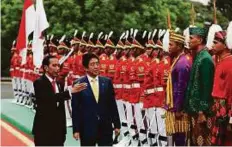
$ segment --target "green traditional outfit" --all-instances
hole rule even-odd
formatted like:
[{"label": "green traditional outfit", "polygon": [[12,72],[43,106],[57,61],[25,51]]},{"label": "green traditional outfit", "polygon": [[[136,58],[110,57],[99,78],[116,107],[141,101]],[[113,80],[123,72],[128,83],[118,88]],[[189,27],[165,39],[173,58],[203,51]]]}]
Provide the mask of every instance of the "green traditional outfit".
[{"label": "green traditional outfit", "polygon": [[[213,86],[214,72],[214,64],[212,58],[205,48],[199,52],[197,54],[193,62],[189,83],[188,84],[184,106],[184,110],[190,115],[191,133],[191,140],[193,145],[198,145],[202,146],[207,145],[211,145],[211,132],[210,130],[212,126],[211,121],[209,117],[211,113],[211,107],[213,103],[213,99],[211,95]],[[198,114],[201,110],[202,111],[206,117],[207,121],[204,123],[199,123],[197,122],[198,118]],[[192,34],[200,35],[202,35],[198,33],[203,33],[197,28],[196,27],[197,32],[192,32]],[[190,36],[191,34],[191,29],[190,31]]]}]

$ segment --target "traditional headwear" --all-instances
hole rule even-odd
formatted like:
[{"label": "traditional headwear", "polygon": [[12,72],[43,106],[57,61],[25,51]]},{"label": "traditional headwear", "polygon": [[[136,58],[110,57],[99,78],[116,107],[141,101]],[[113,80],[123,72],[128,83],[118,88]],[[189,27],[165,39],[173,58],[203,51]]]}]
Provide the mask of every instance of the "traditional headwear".
[{"label": "traditional headwear", "polygon": [[225,43],[227,33],[225,32],[227,31],[218,31],[220,32],[216,32],[215,35],[214,40],[215,40]]},{"label": "traditional headwear", "polygon": [[115,48],[115,46],[113,42],[111,41],[110,37],[112,36],[113,32],[114,31],[111,31],[108,36],[108,38],[106,42],[105,47]]},{"label": "traditional headwear", "polygon": [[80,44],[81,40],[76,37],[76,36],[78,32],[78,30],[75,30],[73,39],[71,41],[71,45]]},{"label": "traditional headwear", "polygon": [[191,27],[193,28],[189,28],[190,35],[198,35],[204,38],[206,38],[207,34],[207,30],[203,28],[197,27]]},{"label": "traditional headwear", "polygon": [[128,40],[129,34],[129,30],[126,31],[125,39],[126,39],[124,47],[126,49],[130,49],[131,48],[131,44]]},{"label": "traditional headwear", "polygon": [[94,43],[90,40],[93,38],[94,33],[91,33],[89,37],[88,44],[87,45],[91,47],[95,47]]},{"label": "traditional headwear", "polygon": [[150,39],[150,41],[149,39],[146,45],[147,48],[156,48],[154,41]]},{"label": "traditional headwear", "polygon": [[144,49],[144,47],[135,39],[133,39],[132,46],[132,47],[142,49]]},{"label": "traditional headwear", "polygon": [[136,36],[138,31],[136,28],[133,35],[132,47],[141,49],[145,49],[144,48],[136,39]]},{"label": "traditional headwear", "polygon": [[12,44],[11,51],[16,51],[16,41],[14,40]]},{"label": "traditional headwear", "polygon": [[125,34],[127,33],[123,32],[119,39],[118,44],[117,42],[116,48],[125,49],[124,46],[124,45],[121,39],[125,36]]},{"label": "traditional headwear", "polygon": [[80,44],[80,45],[87,46],[87,43],[84,39],[86,32],[85,30],[82,34],[82,38]]},{"label": "traditional headwear", "polygon": [[[159,48],[163,50],[164,48],[163,49],[163,44],[161,40],[160,41],[161,36],[162,36],[165,34],[165,30],[160,29],[159,31],[158,29],[158,39],[155,45],[155,48]],[[163,40],[164,42],[164,37]],[[169,38],[168,39],[169,41]]]},{"label": "traditional headwear", "polygon": [[54,35],[52,34],[49,40],[50,40],[49,43],[49,47],[52,47],[57,48],[57,45],[56,45],[58,41],[59,40],[54,39]]},{"label": "traditional headwear", "polygon": [[171,32],[170,35],[170,41],[178,42],[179,43],[184,44],[185,43],[185,39],[184,36],[177,34],[173,32]]},{"label": "traditional headwear", "polygon": [[69,47],[65,44],[64,40],[66,36],[67,35],[63,35],[59,42],[59,44],[57,48],[58,50],[61,49],[65,49],[69,50]]},{"label": "traditional headwear", "polygon": [[157,30],[156,28],[153,32],[152,36],[151,37],[151,32],[149,32],[148,36],[148,40],[146,44],[146,47],[149,48],[156,48],[155,44],[153,40],[154,37],[157,31]]},{"label": "traditional headwear", "polygon": [[31,52],[32,48],[32,40],[30,40],[27,46],[27,50],[30,50]]}]

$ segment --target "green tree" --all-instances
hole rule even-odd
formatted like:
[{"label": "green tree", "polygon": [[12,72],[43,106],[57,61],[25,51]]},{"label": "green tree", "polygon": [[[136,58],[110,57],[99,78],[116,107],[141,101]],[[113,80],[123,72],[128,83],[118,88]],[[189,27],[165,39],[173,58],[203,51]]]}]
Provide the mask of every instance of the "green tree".
[{"label": "green tree", "polygon": [[[117,37],[124,31],[131,28],[136,28],[143,31],[146,30],[150,31],[156,28],[167,29],[167,10],[169,10],[170,14],[172,29],[178,27],[183,30],[190,25],[190,17],[191,2],[188,0],[44,0],[44,6],[50,26],[47,30],[47,34],[53,34],[56,36],[60,36],[64,34],[71,36],[76,28],[81,32],[85,30],[88,36],[92,32],[97,33],[93,36],[96,38],[98,33],[101,31],[108,34],[112,29],[114,32],[113,37]],[[23,0],[2,0],[1,5],[1,9],[2,17],[1,15],[2,29],[1,27],[2,43],[1,50],[3,55],[1,64],[2,68],[1,74],[5,76],[9,74],[10,52],[12,41],[16,39],[19,25],[22,13]],[[231,18],[231,4],[230,0],[223,0],[217,1],[218,9],[217,13],[218,23],[225,28],[228,24],[228,18]],[[213,10],[211,5],[207,6],[198,3],[194,3],[197,15],[195,22],[199,26],[203,26],[204,21],[213,21]]]},{"label": "green tree", "polygon": [[[216,3],[216,5],[218,9],[223,15],[224,16],[230,20],[232,20],[232,1],[230,0],[217,0]],[[212,0],[211,1],[210,6],[212,6]]]},{"label": "green tree", "polygon": [[16,0],[9,1],[7,0],[3,0],[1,3],[1,37],[2,35],[1,42],[1,59],[2,57],[1,64],[1,74],[2,76],[9,75],[10,56],[10,51],[13,40],[16,40],[18,32],[19,24],[21,18],[20,14],[22,13],[23,3],[22,1]]}]

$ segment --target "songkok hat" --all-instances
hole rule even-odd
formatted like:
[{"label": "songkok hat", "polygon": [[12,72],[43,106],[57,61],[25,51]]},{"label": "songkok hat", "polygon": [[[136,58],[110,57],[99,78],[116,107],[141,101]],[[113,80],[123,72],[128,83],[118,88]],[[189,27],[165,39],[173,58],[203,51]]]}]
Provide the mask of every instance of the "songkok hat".
[{"label": "songkok hat", "polygon": [[189,29],[190,35],[198,35],[205,38],[207,35],[207,30],[203,28],[197,27],[192,27],[190,28]]},{"label": "songkok hat", "polygon": [[171,32],[170,35],[170,41],[178,42],[179,43],[184,44],[185,43],[185,39],[184,36],[180,35],[181,34],[177,34],[173,32]]}]

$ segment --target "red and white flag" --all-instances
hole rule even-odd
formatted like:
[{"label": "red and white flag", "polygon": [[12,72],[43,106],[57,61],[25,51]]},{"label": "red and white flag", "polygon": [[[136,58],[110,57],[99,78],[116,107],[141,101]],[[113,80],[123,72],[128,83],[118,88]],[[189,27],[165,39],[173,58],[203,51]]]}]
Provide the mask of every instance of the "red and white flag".
[{"label": "red and white flag", "polygon": [[27,48],[28,40],[28,36],[34,31],[35,25],[35,10],[34,5],[32,0],[25,0],[24,3],[23,11],[21,19],[20,26],[18,34],[16,48],[19,52],[22,58],[22,64],[25,64],[26,62]]},{"label": "red and white flag", "polygon": [[35,66],[35,67],[40,68],[41,64],[42,66],[42,61],[44,57],[44,45],[43,47],[44,39],[43,34],[42,34],[45,29],[49,27],[49,24],[47,20],[46,15],[43,4],[43,0],[36,0],[36,19],[35,30],[33,36],[33,42],[32,46],[33,56],[33,62]]}]

